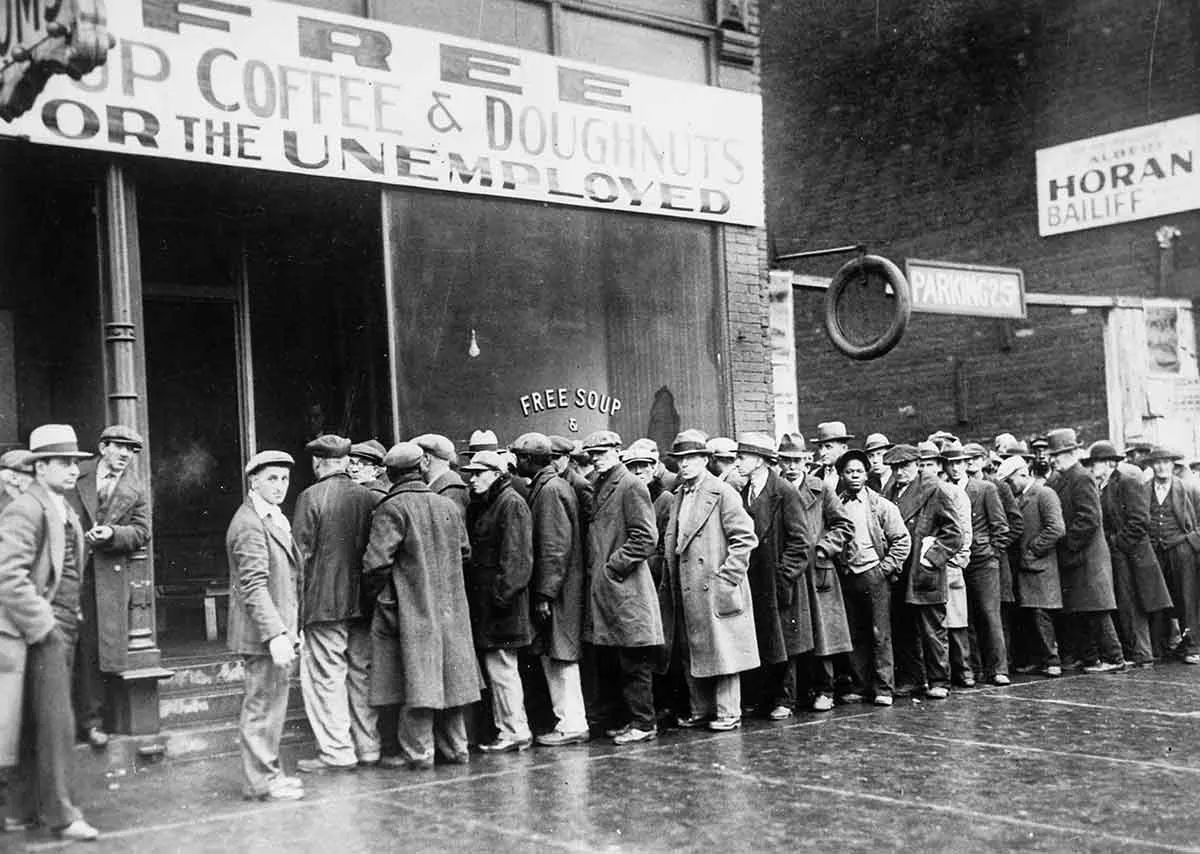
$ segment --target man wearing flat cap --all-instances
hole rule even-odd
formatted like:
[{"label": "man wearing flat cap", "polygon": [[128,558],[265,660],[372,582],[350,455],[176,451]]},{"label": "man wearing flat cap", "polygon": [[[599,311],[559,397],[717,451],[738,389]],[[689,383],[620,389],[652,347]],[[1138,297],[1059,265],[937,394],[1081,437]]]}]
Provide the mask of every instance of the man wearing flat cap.
[{"label": "man wearing flat cap", "polygon": [[411,441],[424,451],[420,467],[422,477],[429,486],[430,490],[455,502],[459,507],[465,520],[469,499],[469,492],[466,484],[458,473],[452,468],[456,455],[453,443],[448,437],[439,434],[427,433],[416,437]]},{"label": "man wearing flat cap", "polygon": [[574,491],[566,481],[559,477],[551,459],[551,442],[544,434],[533,432],[518,437],[509,448],[517,460],[517,473],[530,480],[529,502],[533,527],[533,573],[530,587],[536,633],[533,650],[540,658],[557,724],[554,731],[537,736],[537,744],[544,746],[563,746],[585,742],[590,738],[581,680],[582,626],[586,583],[578,521],[578,506]]},{"label": "man wearing flat cap", "polygon": [[99,441],[99,460],[82,462],[76,488],[68,497],[85,527],[88,555],[81,596],[83,612],[75,670],[75,707],[79,732],[93,747],[104,747],[109,739],[103,728],[106,683],[128,666],[129,559],[146,548],[150,538],[150,521],[146,489],[129,466],[144,444],[142,437],[129,426],[113,425],[103,429]]},{"label": "man wearing flat cap", "polygon": [[1186,484],[1174,474],[1174,466],[1181,456],[1160,446],[1150,448],[1144,459],[1153,472],[1153,479],[1142,486],[1149,503],[1149,532],[1154,551],[1166,579],[1183,638],[1172,652],[1188,664],[1200,664],[1200,582],[1197,555],[1200,550],[1200,495],[1194,485]]},{"label": "man wearing flat cap", "polygon": [[952,499],[946,486],[931,472],[918,472],[917,463],[921,453],[913,445],[896,445],[885,458],[894,473],[886,497],[897,506],[908,530],[912,547],[902,574],[893,588],[893,643],[898,676],[917,686],[926,685],[925,694],[930,699],[947,699],[950,674],[946,622],[947,582],[946,565],[963,544],[964,530],[952,508]]},{"label": "man wearing flat cap", "polygon": [[0,769],[16,767],[9,781],[9,805],[4,830],[17,832],[40,822],[65,840],[93,840],[99,835],[74,804],[70,789],[74,763],[74,719],[71,702],[71,677],[81,605],[80,596],[85,556],[84,534],[78,517],[65,498],[76,487],[79,460],[92,457],[79,449],[74,428],[53,423],[35,428],[29,438],[35,481],[0,514],[0,656],[6,663],[0,682]]},{"label": "man wearing flat cap", "polygon": [[244,657],[245,691],[239,725],[244,798],[264,800],[295,800],[304,796],[300,779],[284,775],[278,754],[286,717],[291,668],[300,642],[300,606],[303,589],[302,561],[293,539],[290,523],[279,508],[288,492],[294,459],[286,452],[270,450],[257,453],[246,463],[247,497],[232,518],[225,537],[231,589],[227,643],[231,651]]},{"label": "man wearing flat cap", "polygon": [[849,448],[849,440],[855,437],[849,434],[844,423],[839,421],[819,423],[817,427],[817,434],[813,439],[816,449],[818,468],[812,473],[827,484],[832,493],[836,494],[838,487],[836,468],[836,462]]},{"label": "man wearing flat cap", "polygon": [[17,449],[5,452],[0,458],[0,512],[31,485],[34,479],[33,468],[33,459],[28,451]]},{"label": "man wearing flat cap", "polygon": [[317,745],[317,757],[299,760],[298,769],[306,773],[346,770],[379,762],[380,752],[376,715],[368,700],[371,655],[369,630],[360,583],[362,561],[376,500],[368,488],[354,482],[347,473],[351,440],[327,433],[309,442],[305,449],[311,456],[315,482],[299,494],[295,505],[293,536],[302,561],[304,643],[301,651],[300,674],[305,710]]},{"label": "man wearing flat cap", "polygon": [[533,524],[529,506],[513,487],[506,457],[490,449],[476,452],[462,470],[467,476],[472,495],[467,517],[471,551],[466,574],[475,645],[481,656],[491,695],[493,719],[498,735],[492,742],[479,746],[486,753],[518,752],[527,749],[533,741],[526,711],[523,685],[519,670],[518,653],[533,641],[529,596],[529,586],[533,569]]},{"label": "man wearing flat cap", "polygon": [[1018,608],[1016,624],[1030,641],[1025,645],[1029,659],[1017,669],[1022,673],[1035,673],[1049,677],[1061,677],[1062,668],[1052,611],[1062,608],[1062,593],[1058,567],[1057,544],[1066,530],[1057,493],[1037,480],[1029,469],[1027,460],[1018,454],[1005,457],[997,472],[997,477],[1012,488],[1023,516],[1022,532],[1013,557],[1014,593]]},{"label": "man wearing flat cap", "polygon": [[1150,518],[1150,495],[1141,482],[1141,470],[1126,462],[1110,441],[1102,440],[1091,445],[1083,465],[1089,470],[1100,491],[1104,530],[1112,564],[1118,623],[1127,661],[1138,667],[1153,667],[1154,659],[1150,625],[1152,615],[1170,608],[1172,601],[1149,536]]},{"label": "man wearing flat cap", "polygon": [[588,527],[586,555],[589,588],[584,638],[597,648],[598,660],[611,648],[617,664],[616,685],[601,684],[597,704],[618,709],[605,732],[619,746],[656,739],[657,725],[653,694],[653,672],[664,642],[663,623],[656,586],[649,566],[657,544],[656,522],[648,488],[620,462],[621,437],[613,431],[603,430],[589,434],[582,444],[596,468],[593,511]]},{"label": "man wearing flat cap", "polygon": [[750,555],[759,542],[741,496],[728,484],[711,475],[706,466],[709,451],[702,431],[684,430],[675,437],[670,454],[679,462],[679,482],[665,538],[665,591],[669,591],[674,630],[689,691],[691,714],[679,722],[687,728],[706,724],[711,731],[727,731],[741,726],[741,673],[760,667],[751,590],[747,574]]},{"label": "man wearing flat cap", "polygon": [[593,488],[591,482],[579,472],[572,463],[572,455],[578,450],[582,453],[575,442],[562,436],[550,435],[552,461],[559,476],[569,484],[575,493],[579,510],[580,534],[581,542],[587,543],[587,526],[592,512],[593,496]]},{"label": "man wearing flat cap", "polygon": [[797,690],[796,659],[813,648],[812,623],[807,587],[802,577],[807,567],[808,544],[799,492],[770,467],[779,458],[774,440],[765,433],[750,432],[739,435],[737,465],[746,482],[741,492],[742,499],[753,520],[758,543],[751,552],[747,569],[760,662],[760,669],[743,675],[743,690],[752,705],[763,710],[771,720],[782,720],[793,716]]},{"label": "man wearing flat cap", "polygon": [[1127,667],[1111,614],[1116,608],[1111,559],[1104,536],[1101,500],[1097,485],[1080,463],[1080,447],[1073,428],[1060,428],[1047,433],[1047,453],[1055,469],[1054,476],[1047,482],[1059,495],[1067,534],[1058,542],[1058,559],[1067,629],[1068,650],[1087,673],[1102,673],[1122,671]]},{"label": "man wearing flat cap", "polygon": [[459,507],[450,499],[432,492],[423,480],[419,468],[425,451],[411,442],[395,444],[384,459],[393,488],[374,513],[368,546],[363,559],[364,583],[376,594],[372,631],[371,703],[395,711],[388,717],[390,732],[381,732],[387,751],[412,770],[427,770],[434,766],[436,750],[446,762],[465,763],[469,759],[465,709],[479,700],[480,676],[472,639],[471,620],[464,580],[464,562],[470,555],[468,536]]},{"label": "man wearing flat cap", "polygon": [[365,486],[373,492],[377,502],[385,496],[390,488],[390,483],[386,477],[383,462],[386,450],[378,440],[372,439],[366,441],[352,444],[346,472],[355,483]]}]

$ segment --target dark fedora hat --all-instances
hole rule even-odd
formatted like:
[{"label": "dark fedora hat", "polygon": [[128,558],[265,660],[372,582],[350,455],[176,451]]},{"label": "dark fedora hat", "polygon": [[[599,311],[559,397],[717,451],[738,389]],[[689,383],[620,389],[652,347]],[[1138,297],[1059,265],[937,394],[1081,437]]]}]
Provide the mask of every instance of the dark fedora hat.
[{"label": "dark fedora hat", "polygon": [[1182,455],[1174,452],[1161,445],[1153,445],[1143,461],[1151,463],[1161,461],[1178,461],[1183,459]]},{"label": "dark fedora hat", "polygon": [[689,429],[679,432],[672,443],[670,455],[674,457],[680,457],[694,455],[701,455],[710,456],[713,452],[708,445],[708,438],[704,432],[696,429]]},{"label": "dark fedora hat", "polygon": [[1051,456],[1075,450],[1081,447],[1077,439],[1076,432],[1073,428],[1060,428],[1049,431],[1046,435],[1048,452]]},{"label": "dark fedora hat", "polygon": [[973,454],[967,451],[957,439],[952,441],[948,441],[941,447],[940,458],[944,461],[949,462],[967,460],[972,458]]},{"label": "dark fedora hat", "polygon": [[1118,452],[1113,444],[1107,440],[1100,440],[1093,443],[1088,449],[1088,454],[1086,459],[1082,462],[1091,463],[1108,460],[1120,462],[1124,459],[1124,454]]}]

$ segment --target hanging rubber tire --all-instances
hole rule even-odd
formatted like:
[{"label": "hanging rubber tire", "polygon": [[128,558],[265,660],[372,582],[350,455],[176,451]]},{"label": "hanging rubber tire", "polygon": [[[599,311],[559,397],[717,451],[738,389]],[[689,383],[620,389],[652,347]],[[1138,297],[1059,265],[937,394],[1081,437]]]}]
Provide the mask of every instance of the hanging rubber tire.
[{"label": "hanging rubber tire", "polygon": [[[834,276],[826,293],[824,308],[824,323],[827,334],[833,344],[841,353],[855,360],[869,360],[881,357],[893,349],[903,337],[911,315],[911,292],[908,282],[901,270],[891,261],[880,256],[865,255],[848,262],[840,268]],[[891,287],[895,300],[895,309],[887,329],[876,339],[866,344],[856,344],[845,334],[837,314],[837,307],[840,299],[850,284],[862,282],[871,274],[882,276]]]}]

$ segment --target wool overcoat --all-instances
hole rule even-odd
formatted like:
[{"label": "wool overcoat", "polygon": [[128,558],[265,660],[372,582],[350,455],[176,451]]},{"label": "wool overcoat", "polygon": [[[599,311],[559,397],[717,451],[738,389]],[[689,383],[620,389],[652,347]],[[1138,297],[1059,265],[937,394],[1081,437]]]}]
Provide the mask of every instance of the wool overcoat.
[{"label": "wool overcoat", "polygon": [[510,478],[501,476],[483,496],[474,496],[467,517],[471,554],[466,573],[467,587],[475,645],[480,650],[523,648],[529,645],[533,638],[529,591],[533,568],[533,524],[529,505],[513,487]]},{"label": "wool overcoat", "polygon": [[1068,613],[1109,611],[1116,608],[1111,560],[1103,528],[1103,516],[1099,491],[1090,474],[1077,463],[1053,479],[1052,486],[1061,502],[1066,534],[1058,543],[1058,560],[1064,611]]},{"label": "wool overcoat", "polygon": [[453,470],[447,470],[428,483],[430,490],[436,494],[441,495],[453,501],[459,508],[465,519],[470,496],[468,488],[459,473]]},{"label": "wool overcoat", "polygon": [[456,502],[432,492],[417,476],[399,481],[374,513],[362,570],[379,590],[371,628],[372,646],[370,701],[373,706],[399,704],[416,708],[445,709],[467,705],[479,699],[481,680],[471,632],[471,621],[462,568],[470,550],[465,524]]},{"label": "wool overcoat", "polygon": [[1062,593],[1058,563],[1057,544],[1066,531],[1060,502],[1057,493],[1049,487],[1032,480],[1025,491],[1016,496],[1023,518],[1023,528],[1017,551],[1018,557],[1015,565],[1014,590],[1018,605],[1023,608],[1058,609],[1062,607]]},{"label": "wool overcoat", "polygon": [[535,651],[557,661],[572,662],[581,659],[585,579],[576,495],[569,483],[558,475],[552,465],[544,468],[532,478],[529,497],[533,529],[533,573],[531,586],[533,597],[550,603],[550,618],[545,624],[536,627]]},{"label": "wool overcoat", "polygon": [[1112,473],[1101,494],[1104,529],[1112,563],[1114,579],[1119,576],[1128,578],[1138,607],[1147,614],[1170,608],[1172,601],[1164,576],[1149,537],[1150,513],[1150,493],[1142,488],[1139,470],[1122,462]]},{"label": "wool overcoat", "polygon": [[905,586],[905,602],[915,605],[944,604],[947,600],[946,563],[962,546],[964,531],[951,507],[952,499],[945,486],[932,473],[920,472],[914,480],[903,488],[893,479],[889,485],[887,498],[897,506],[909,532],[912,546],[902,581]]},{"label": "wool overcoat", "polygon": [[[803,580],[807,587],[814,655],[827,656],[850,651],[852,646],[841,586],[835,567],[835,561],[853,538],[853,525],[831,483],[809,474],[798,487],[803,523],[806,529],[805,539],[808,545]],[[805,631],[800,615],[785,615],[785,630],[794,649],[803,644]]]},{"label": "wool overcoat", "polygon": [[[687,644],[691,675],[697,679],[739,673],[760,666],[750,585],[747,572],[751,552],[758,543],[753,521],[734,487],[705,471],[690,487],[681,483],[675,494],[664,544],[666,586],[671,592],[674,627],[684,632],[678,643]],[[695,492],[687,518],[680,518],[680,511],[688,488]]]}]

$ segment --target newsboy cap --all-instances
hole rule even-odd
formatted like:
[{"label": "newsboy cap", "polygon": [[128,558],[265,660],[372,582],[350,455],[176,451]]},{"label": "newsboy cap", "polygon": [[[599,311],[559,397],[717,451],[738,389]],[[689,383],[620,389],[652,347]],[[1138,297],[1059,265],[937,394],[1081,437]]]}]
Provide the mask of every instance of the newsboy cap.
[{"label": "newsboy cap", "polygon": [[623,464],[638,463],[654,464],[658,462],[656,447],[651,440],[639,439],[629,445],[620,455],[620,459]]},{"label": "newsboy cap", "polygon": [[33,466],[34,458],[29,451],[22,449],[12,449],[0,456],[0,469],[6,469],[20,473],[32,475],[34,471]]},{"label": "newsboy cap", "polygon": [[275,450],[264,450],[252,456],[245,466],[245,473],[248,477],[260,469],[269,466],[278,466],[293,467],[295,463],[294,458],[287,452]]},{"label": "newsboy cap", "polygon": [[560,435],[550,435],[549,438],[551,446],[551,454],[556,457],[571,454],[575,449],[575,443],[571,440]]},{"label": "newsboy cap", "polygon": [[392,446],[384,457],[383,463],[387,468],[399,471],[407,471],[417,468],[424,455],[423,449],[418,445],[410,441],[398,443]]},{"label": "newsboy cap", "polygon": [[738,434],[737,450],[738,454],[752,454],[774,462],[778,457],[778,450],[774,439],[769,434],[751,431]]},{"label": "newsboy cap", "polygon": [[305,446],[305,450],[315,458],[338,459],[349,455],[352,445],[350,439],[332,434],[324,434],[308,442]]},{"label": "newsboy cap", "polygon": [[509,449],[513,454],[532,455],[550,455],[552,451],[552,446],[548,436],[538,432],[527,432],[519,437],[510,444]]},{"label": "newsboy cap", "polygon": [[99,442],[108,442],[127,445],[139,451],[144,447],[144,439],[136,430],[124,425],[117,424],[107,426],[102,432],[99,438]]},{"label": "newsboy cap", "polygon": [[708,445],[707,435],[703,431],[696,429],[688,429],[677,434],[673,441],[670,455],[674,457],[680,457],[696,455],[703,455],[710,456],[712,452]]},{"label": "newsboy cap", "polygon": [[418,436],[410,440],[425,452],[444,461],[453,462],[456,456],[453,442],[447,437],[441,434],[427,433]]},{"label": "newsboy cap", "polygon": [[710,453],[715,457],[719,459],[727,459],[731,460],[736,458],[737,450],[737,442],[730,438],[722,436],[709,438],[705,443]]},{"label": "newsboy cap", "polygon": [[899,444],[894,446],[886,452],[884,459],[885,464],[892,466],[896,466],[905,464],[916,461],[920,458],[920,454],[917,448],[911,445],[905,444]]},{"label": "newsboy cap", "polygon": [[361,442],[352,444],[349,454],[349,456],[359,458],[370,462],[375,465],[382,465],[387,450],[377,439],[372,439]]},{"label": "newsboy cap", "polygon": [[502,473],[509,471],[507,461],[503,455],[497,451],[480,451],[472,456],[470,462],[460,468],[463,471],[471,472],[494,471]]},{"label": "newsboy cap", "polygon": [[1008,480],[1012,475],[1018,472],[1028,472],[1028,464],[1024,458],[1018,455],[1014,455],[1005,458],[1001,463],[997,469],[996,476],[999,480],[1004,481]]},{"label": "newsboy cap", "polygon": [[595,450],[602,450],[610,448],[620,448],[623,443],[620,436],[616,432],[609,430],[598,430],[588,435],[583,442],[582,448],[585,452]]}]

